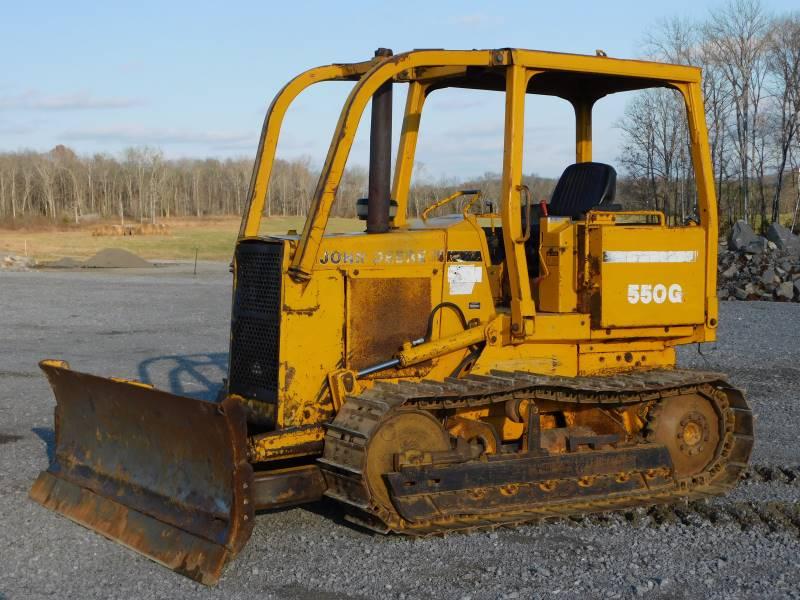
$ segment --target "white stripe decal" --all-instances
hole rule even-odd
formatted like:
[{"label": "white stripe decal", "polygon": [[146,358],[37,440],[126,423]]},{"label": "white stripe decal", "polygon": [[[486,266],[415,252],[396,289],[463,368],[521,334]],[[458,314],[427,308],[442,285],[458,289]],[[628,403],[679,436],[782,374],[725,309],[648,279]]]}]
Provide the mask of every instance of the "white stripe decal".
[{"label": "white stripe decal", "polygon": [[692,263],[697,261],[697,251],[603,251],[603,263]]}]

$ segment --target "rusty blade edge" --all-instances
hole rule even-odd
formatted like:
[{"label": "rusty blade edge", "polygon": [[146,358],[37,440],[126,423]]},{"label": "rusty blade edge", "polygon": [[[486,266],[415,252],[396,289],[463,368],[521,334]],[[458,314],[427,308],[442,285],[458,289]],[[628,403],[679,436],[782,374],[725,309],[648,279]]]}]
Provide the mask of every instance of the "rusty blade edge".
[{"label": "rusty blade edge", "polygon": [[[235,555],[230,550],[106,498],[43,470],[30,490],[30,497],[41,505],[58,513],[83,526],[125,546],[166,567],[205,585],[214,585],[219,579],[225,564]],[[241,547],[242,543],[232,543],[233,547]]]}]

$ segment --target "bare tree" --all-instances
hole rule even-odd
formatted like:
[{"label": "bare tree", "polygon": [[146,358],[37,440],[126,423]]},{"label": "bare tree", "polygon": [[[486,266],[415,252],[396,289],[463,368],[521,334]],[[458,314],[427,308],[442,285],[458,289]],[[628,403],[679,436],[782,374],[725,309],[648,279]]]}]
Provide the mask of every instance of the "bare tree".
[{"label": "bare tree", "polygon": [[766,44],[769,21],[759,0],[731,0],[720,9],[713,11],[704,28],[709,57],[724,75],[731,90],[735,117],[735,146],[739,161],[740,172],[741,214],[745,220],[749,220],[750,206],[750,186],[751,156],[754,149],[752,127],[754,116],[754,90],[760,90],[759,79],[759,63],[762,59]]},{"label": "bare tree", "polygon": [[780,201],[786,169],[793,145],[800,134],[800,12],[776,20],[769,36],[767,48],[767,64],[774,75],[771,86],[772,95],[776,102],[777,108],[775,112],[775,145],[778,151],[777,174],[771,209],[771,221],[778,221],[780,216]]},{"label": "bare tree", "polygon": [[[674,19],[658,22],[646,37],[644,48],[650,58],[675,63],[703,66],[703,91],[711,152],[722,227],[730,226],[737,217],[756,222],[763,228],[780,218],[786,168],[793,163],[800,135],[800,17],[797,12],[770,19],[758,0],[729,0],[727,4],[710,14],[705,23]],[[682,216],[693,200],[687,195],[694,187],[687,185],[692,172],[685,146],[679,144],[673,156],[670,132],[678,132],[679,123],[670,123],[670,119],[684,120],[681,112],[664,112],[663,98],[648,89],[630,102],[620,125],[625,137],[620,159],[630,180],[623,185],[642,205],[673,206]]]},{"label": "bare tree", "polygon": [[625,141],[619,159],[626,172],[635,180],[639,180],[641,184],[633,187],[634,198],[641,207],[664,211],[677,220],[683,220],[689,211],[686,193],[688,186],[683,183],[689,172],[688,155],[685,149],[689,139],[685,124],[685,114],[681,99],[676,91],[665,89],[651,89],[640,93],[627,105],[623,118],[616,124],[624,133]]}]

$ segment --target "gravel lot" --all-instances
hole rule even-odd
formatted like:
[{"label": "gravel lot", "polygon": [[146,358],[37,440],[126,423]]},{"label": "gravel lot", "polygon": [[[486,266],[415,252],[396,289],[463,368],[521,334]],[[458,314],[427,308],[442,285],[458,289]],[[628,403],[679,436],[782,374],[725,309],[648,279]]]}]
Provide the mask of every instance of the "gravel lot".
[{"label": "gravel lot", "polygon": [[[757,420],[757,442],[752,462],[767,474],[742,483],[729,497],[712,501],[706,510],[688,509],[678,515],[638,512],[601,519],[555,522],[485,533],[419,540],[371,535],[344,524],[336,506],[327,503],[260,515],[252,539],[215,589],[205,588],[28,501],[27,490],[52,451],[52,393],[35,363],[45,357],[67,359],[75,369],[143,379],[178,393],[213,398],[226,369],[230,287],[226,264],[206,263],[194,277],[189,267],[176,265],[150,270],[0,273],[0,516],[0,598],[49,597],[100,598],[252,597],[273,598],[550,598],[620,597],[683,598],[800,598],[800,492],[797,401],[800,371],[800,304],[722,302],[720,342],[702,358],[694,348],[682,350],[681,363],[728,372],[734,383],[747,389]],[[776,504],[796,515],[771,521],[757,516]]]}]

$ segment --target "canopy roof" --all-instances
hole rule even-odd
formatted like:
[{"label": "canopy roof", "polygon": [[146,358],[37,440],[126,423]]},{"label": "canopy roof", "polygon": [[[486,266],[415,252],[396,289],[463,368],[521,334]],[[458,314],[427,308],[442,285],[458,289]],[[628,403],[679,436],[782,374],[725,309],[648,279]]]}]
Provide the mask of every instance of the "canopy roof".
[{"label": "canopy roof", "polygon": [[[429,83],[429,91],[445,88],[460,88],[503,91],[506,85],[506,67],[510,64],[518,64],[537,72],[529,81],[527,93],[556,96],[572,101],[589,99],[594,100],[613,93],[657,87],[672,87],[681,83],[697,83],[700,79],[700,69],[696,67],[647,61],[610,58],[602,55],[596,56],[507,48],[495,50],[450,51],[446,50],[414,50],[393,56],[389,60],[414,62],[415,55],[423,54],[432,55],[434,63],[412,68],[397,75],[394,79],[399,82],[418,81]],[[354,69],[348,79],[357,80],[367,71],[363,68],[372,62],[349,65]],[[434,66],[436,54],[446,55],[448,66]],[[475,56],[490,56],[488,64],[475,65]],[[459,54],[464,58],[464,66],[456,66]]]}]

